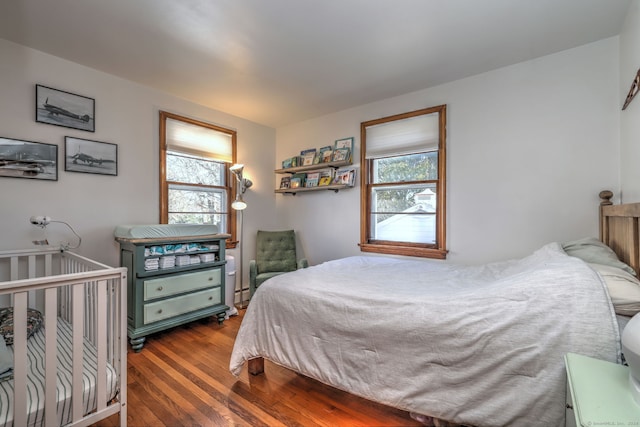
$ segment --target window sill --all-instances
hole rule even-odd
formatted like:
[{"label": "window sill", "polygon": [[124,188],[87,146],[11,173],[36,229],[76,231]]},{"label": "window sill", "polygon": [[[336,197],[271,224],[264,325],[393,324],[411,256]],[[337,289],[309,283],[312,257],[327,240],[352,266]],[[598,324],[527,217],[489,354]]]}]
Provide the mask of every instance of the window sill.
[{"label": "window sill", "polygon": [[388,245],[373,244],[367,243],[361,243],[359,245],[362,252],[370,252],[383,254],[408,256],[417,257],[437,259],[445,259],[448,252],[447,250],[412,246]]}]

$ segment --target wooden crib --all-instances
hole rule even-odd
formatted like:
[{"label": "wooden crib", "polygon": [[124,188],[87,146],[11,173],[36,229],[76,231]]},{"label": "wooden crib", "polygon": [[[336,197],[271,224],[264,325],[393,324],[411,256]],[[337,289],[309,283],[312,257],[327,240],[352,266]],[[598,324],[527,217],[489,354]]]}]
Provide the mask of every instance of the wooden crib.
[{"label": "wooden crib", "polygon": [[[112,268],[70,252],[50,249],[0,252],[0,307],[13,307],[13,345],[6,348],[14,354],[13,376],[0,380],[0,425],[31,426],[41,425],[52,426],[63,425],[86,426],[119,412],[121,427],[126,425],[127,380],[126,375],[126,268]],[[28,308],[38,310],[44,325],[32,336],[28,337]]]}]

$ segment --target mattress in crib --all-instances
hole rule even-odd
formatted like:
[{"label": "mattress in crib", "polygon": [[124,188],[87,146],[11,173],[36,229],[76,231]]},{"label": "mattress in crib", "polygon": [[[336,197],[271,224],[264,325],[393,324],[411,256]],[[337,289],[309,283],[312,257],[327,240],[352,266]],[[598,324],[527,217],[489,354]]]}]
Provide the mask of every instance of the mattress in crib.
[{"label": "mattress in crib", "polygon": [[[45,388],[44,384],[45,354],[45,339],[44,330],[42,329],[28,339],[28,368],[27,390],[28,400],[27,405],[28,415],[27,419],[29,427],[44,425],[44,402]],[[58,319],[57,342],[58,353],[57,358],[58,371],[57,376],[57,412],[58,426],[70,423],[72,416],[71,396],[72,390],[72,330],[70,325],[62,319]],[[83,405],[84,415],[97,408],[97,396],[96,391],[97,351],[90,343],[84,340],[83,359]],[[12,379],[0,382],[0,426],[13,426],[13,409],[14,383]],[[118,387],[116,370],[107,363],[107,395],[109,400],[115,397]],[[9,346],[12,352],[14,346]]]}]

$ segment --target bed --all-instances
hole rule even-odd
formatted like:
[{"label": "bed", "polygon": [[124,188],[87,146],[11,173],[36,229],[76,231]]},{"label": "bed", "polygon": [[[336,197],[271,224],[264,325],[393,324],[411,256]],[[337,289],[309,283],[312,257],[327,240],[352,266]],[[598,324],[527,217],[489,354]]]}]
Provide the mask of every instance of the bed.
[{"label": "bed", "polygon": [[109,267],[73,253],[54,249],[0,252],[0,333],[3,339],[0,345],[0,426],[59,426],[63,425],[86,426],[118,413],[121,426],[126,426],[126,269]]},{"label": "bed", "polygon": [[[235,342],[229,370],[238,376],[247,362],[250,374],[262,373],[265,359],[340,389],[411,413],[427,425],[519,426],[541,426],[564,425],[566,388],[564,356],[569,351],[613,362],[621,363],[620,330],[621,318],[610,294],[609,277],[628,279],[640,292],[640,284],[633,275],[638,273],[638,220],[640,204],[612,206],[610,192],[601,193],[601,237],[563,243],[549,243],[522,259],[469,267],[434,261],[376,257],[349,257],[272,278],[260,287],[249,305]],[[626,309],[640,308],[635,301],[626,301]]]}]

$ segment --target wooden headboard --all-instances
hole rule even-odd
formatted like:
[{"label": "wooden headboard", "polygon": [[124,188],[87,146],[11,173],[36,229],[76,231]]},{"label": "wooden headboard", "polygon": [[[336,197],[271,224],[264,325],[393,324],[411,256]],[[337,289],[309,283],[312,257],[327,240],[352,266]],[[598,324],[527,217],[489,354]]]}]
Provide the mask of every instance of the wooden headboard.
[{"label": "wooden headboard", "polygon": [[636,203],[615,205],[610,201],[614,194],[610,191],[601,191],[599,195],[601,199],[600,208],[600,240],[612,249],[618,256],[621,260],[631,266],[640,278],[640,236],[639,231],[640,203]]}]

